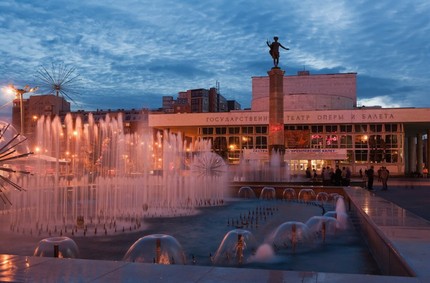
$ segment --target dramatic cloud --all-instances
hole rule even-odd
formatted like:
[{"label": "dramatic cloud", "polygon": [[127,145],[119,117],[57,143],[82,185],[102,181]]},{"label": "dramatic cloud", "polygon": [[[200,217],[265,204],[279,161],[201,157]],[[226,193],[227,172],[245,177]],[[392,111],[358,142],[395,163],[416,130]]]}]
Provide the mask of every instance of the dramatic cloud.
[{"label": "dramatic cloud", "polygon": [[[372,1],[368,0],[352,1],[329,0],[325,1],[231,1],[182,1],[170,0],[148,1],[144,0],[102,1],[93,0],[79,1],[51,0],[43,1],[21,0],[5,0],[0,2],[0,87],[12,83],[18,86],[37,85],[36,70],[41,66],[49,66],[53,61],[73,65],[80,75],[80,94],[75,97],[74,109],[159,108],[163,94],[176,96],[179,91],[195,88],[210,88],[220,83],[222,94],[230,99],[236,99],[245,107],[249,107],[251,100],[251,77],[266,75],[272,64],[265,41],[278,35],[282,44],[292,49],[281,53],[280,65],[290,76],[305,68],[312,73],[358,72],[357,90],[360,104],[367,106],[378,105],[386,107],[430,107],[429,93],[430,77],[430,41],[427,36],[430,32],[430,1]],[[0,116],[10,113],[10,98],[2,94],[0,100]]]}]

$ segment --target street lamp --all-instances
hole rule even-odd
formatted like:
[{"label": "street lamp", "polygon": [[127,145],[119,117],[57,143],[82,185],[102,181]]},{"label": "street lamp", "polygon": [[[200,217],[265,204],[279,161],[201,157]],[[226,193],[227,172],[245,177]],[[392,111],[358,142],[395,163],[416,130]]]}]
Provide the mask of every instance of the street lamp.
[{"label": "street lamp", "polygon": [[20,132],[23,136],[24,132],[24,119],[23,100],[23,94],[28,93],[34,92],[39,88],[37,87],[30,88],[27,84],[23,89],[19,89],[14,86],[12,84],[8,86],[8,90],[9,92],[14,94],[19,98],[20,102]]}]

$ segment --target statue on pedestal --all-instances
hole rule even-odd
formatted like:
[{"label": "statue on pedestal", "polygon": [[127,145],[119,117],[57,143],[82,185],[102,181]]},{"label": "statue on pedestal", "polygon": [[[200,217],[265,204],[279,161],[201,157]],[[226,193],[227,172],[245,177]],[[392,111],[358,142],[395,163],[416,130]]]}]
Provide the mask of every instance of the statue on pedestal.
[{"label": "statue on pedestal", "polygon": [[280,47],[286,50],[289,50],[289,48],[284,47],[279,41],[278,43],[278,38],[276,35],[274,38],[274,42],[269,42],[267,39],[266,43],[270,49],[270,51],[269,52],[273,59],[275,69],[276,68],[278,68],[279,58],[280,57],[279,48]]}]

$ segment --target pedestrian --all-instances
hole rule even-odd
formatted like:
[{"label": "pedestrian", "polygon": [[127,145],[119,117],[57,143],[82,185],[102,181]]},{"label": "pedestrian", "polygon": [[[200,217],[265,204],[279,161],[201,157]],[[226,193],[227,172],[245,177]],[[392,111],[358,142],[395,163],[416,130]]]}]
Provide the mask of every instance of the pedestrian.
[{"label": "pedestrian", "polygon": [[326,166],[328,167],[324,169],[322,175],[323,181],[323,185],[325,186],[329,186],[331,184],[331,180],[332,176],[331,175],[332,173],[329,166]]},{"label": "pedestrian", "polygon": [[381,182],[381,172],[383,167],[381,167],[377,170],[378,182]]},{"label": "pedestrian", "polygon": [[428,178],[429,176],[429,171],[427,167],[424,167],[423,170],[423,176],[424,178]]},{"label": "pedestrian", "polygon": [[347,174],[346,167],[343,167],[341,173],[341,182],[342,186],[346,186],[346,176]]},{"label": "pedestrian", "polygon": [[369,191],[372,191],[373,190],[374,174],[374,166],[372,165],[367,171],[367,186]]},{"label": "pedestrian", "polygon": [[349,167],[346,167],[346,173],[345,184],[346,186],[350,186],[351,180],[351,171]]},{"label": "pedestrian", "polygon": [[307,167],[306,172],[305,170],[306,178],[310,178],[309,179],[313,176],[311,176],[311,172],[310,167]]},{"label": "pedestrian", "polygon": [[389,171],[386,167],[382,167],[380,172],[380,176],[382,184],[382,190],[384,190],[384,191],[388,189],[387,180],[388,182],[389,175]]},{"label": "pedestrian", "polygon": [[342,170],[338,167],[340,166],[336,165],[336,169],[334,175],[334,184],[335,186],[339,186],[341,185],[342,175]]}]

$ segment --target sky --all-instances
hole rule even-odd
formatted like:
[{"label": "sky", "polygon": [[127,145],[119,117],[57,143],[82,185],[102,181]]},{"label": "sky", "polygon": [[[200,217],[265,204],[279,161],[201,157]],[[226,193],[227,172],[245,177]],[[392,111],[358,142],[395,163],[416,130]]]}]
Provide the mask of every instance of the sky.
[{"label": "sky", "polygon": [[[312,74],[326,74],[352,72],[357,73],[357,93],[359,106],[406,107],[430,107],[430,1],[384,0],[320,0],[273,0],[269,1],[237,0],[187,0],[120,0],[1,0],[0,8],[0,112],[9,116],[12,97],[3,90],[9,83],[18,87],[44,85],[39,76],[44,67],[51,75],[61,67],[71,71],[72,82],[67,85],[68,95],[73,99],[72,110],[161,108],[162,96],[169,95],[176,97],[178,92],[190,89],[215,87],[219,83],[221,95],[236,100],[245,108],[251,106],[251,79],[255,76],[266,76],[273,64],[266,42],[276,36],[289,51],[281,50],[279,66],[286,71],[286,75],[294,75],[301,70],[308,70]],[[34,95],[47,93],[42,86]]]}]

